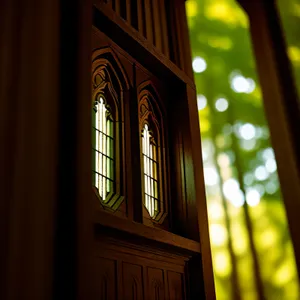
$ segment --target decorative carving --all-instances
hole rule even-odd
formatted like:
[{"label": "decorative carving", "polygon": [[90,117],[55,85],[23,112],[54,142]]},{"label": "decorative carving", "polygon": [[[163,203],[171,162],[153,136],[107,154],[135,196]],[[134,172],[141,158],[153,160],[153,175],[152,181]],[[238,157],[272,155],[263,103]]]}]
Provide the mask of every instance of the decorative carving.
[{"label": "decorative carving", "polygon": [[165,299],[164,290],[164,277],[163,270],[154,268],[148,268],[148,281],[150,290],[149,291],[149,295],[150,295],[149,299],[154,300],[163,300]]},{"label": "decorative carving", "polygon": [[170,271],[168,271],[168,280],[169,290],[170,300],[181,300],[183,297],[183,290],[184,292],[183,283],[183,277],[181,273],[174,272]]},{"label": "decorative carving", "polygon": [[[110,47],[102,49],[95,50],[92,55],[92,107],[96,113],[98,109],[98,105],[101,101],[101,97],[106,100],[103,100],[106,110],[106,119],[112,121],[111,137],[113,137],[113,145],[110,146],[114,149],[115,145],[120,145],[123,139],[121,133],[123,128],[113,126],[118,123],[123,125],[121,113],[123,109],[123,91],[127,91],[129,88],[128,79],[118,58],[114,53]],[[104,199],[103,195],[105,192],[103,188],[101,194],[96,186],[94,188],[95,193],[99,200],[102,209],[113,211],[117,210],[120,206],[124,199],[122,185],[115,182],[121,182],[125,184],[125,179],[120,169],[122,169],[120,160],[122,156],[121,151],[116,151],[116,155],[112,157],[114,161],[110,169],[115,172],[113,178],[114,180]],[[103,114],[101,119],[104,119]],[[97,152],[100,149],[96,149]],[[105,155],[108,153],[102,153]]]},{"label": "decorative carving", "polygon": [[105,70],[106,66],[107,65],[102,65],[94,72],[93,77],[93,88],[99,90],[104,89],[107,83]]},{"label": "decorative carving", "polygon": [[99,257],[95,260],[94,267],[94,293],[97,297],[97,299],[104,300],[114,300],[117,298],[116,289],[117,291],[116,268],[116,262],[117,261],[105,258]]},{"label": "decorative carving", "polygon": [[132,277],[132,300],[138,300],[138,285],[137,281],[135,277]]},{"label": "decorative carving", "polygon": [[155,300],[160,300],[160,290],[163,289],[163,285],[161,281],[156,279],[153,279],[153,283],[155,298]]},{"label": "decorative carving", "polygon": [[145,101],[142,105],[141,103],[140,110],[140,116],[142,119],[144,115],[148,112],[149,112],[149,108],[147,104],[149,104]]},{"label": "decorative carving", "polygon": [[171,300],[181,300],[182,295],[181,284],[181,282],[179,286],[178,283],[173,282],[172,287],[173,287],[174,295],[174,299]]},{"label": "decorative carving", "polygon": [[102,277],[101,288],[102,295],[101,299],[104,300],[108,300],[108,291],[107,293],[108,287],[108,281],[107,274],[106,274]]},{"label": "decorative carving", "polygon": [[126,299],[131,300],[143,300],[143,281],[142,270],[142,266],[123,262],[123,288],[124,300]]}]

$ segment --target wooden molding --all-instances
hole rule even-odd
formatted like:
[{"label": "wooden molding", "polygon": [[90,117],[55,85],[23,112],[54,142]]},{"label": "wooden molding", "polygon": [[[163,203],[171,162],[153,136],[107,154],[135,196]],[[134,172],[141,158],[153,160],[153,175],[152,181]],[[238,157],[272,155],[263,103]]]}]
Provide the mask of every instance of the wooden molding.
[{"label": "wooden molding", "polygon": [[135,236],[143,238],[150,240],[153,240],[162,245],[172,246],[179,249],[190,252],[195,253],[200,253],[200,245],[198,242],[179,236],[167,231],[160,229],[146,226],[140,223],[129,221],[123,218],[116,217],[109,213],[101,211],[96,211],[93,220],[94,224],[97,224],[106,227],[110,227],[115,230]]}]

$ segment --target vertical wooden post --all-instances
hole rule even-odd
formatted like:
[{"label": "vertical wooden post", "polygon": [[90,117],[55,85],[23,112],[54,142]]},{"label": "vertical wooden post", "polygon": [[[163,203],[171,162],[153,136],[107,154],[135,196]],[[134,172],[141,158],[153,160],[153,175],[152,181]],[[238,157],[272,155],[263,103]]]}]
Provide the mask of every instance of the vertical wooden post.
[{"label": "vertical wooden post", "polygon": [[196,92],[194,88],[187,85],[187,94],[189,114],[189,119],[191,136],[193,165],[195,182],[196,197],[197,201],[198,217],[201,250],[203,269],[205,293],[207,299],[215,299],[214,279],[213,272],[211,253],[209,233],[209,224],[207,212],[207,207],[205,191],[204,180],[202,156],[202,150],[200,136],[200,129],[198,117],[198,112],[196,100]]},{"label": "vertical wooden post", "polygon": [[169,40],[167,27],[167,23],[166,8],[165,0],[161,0],[159,1],[160,9],[159,7],[160,13],[160,19],[161,29],[162,47],[162,52],[163,52],[165,56],[169,58]]},{"label": "vertical wooden post", "polygon": [[149,42],[152,43],[154,42],[153,22],[153,17],[152,12],[153,14],[152,7],[152,0],[144,0],[145,2],[145,14],[146,20],[145,24],[146,30],[146,37]]},{"label": "vertical wooden post", "polygon": [[291,237],[293,243],[297,266],[299,275],[300,265],[300,250],[299,227],[300,203],[300,115],[299,104],[285,44],[282,30],[279,21],[274,1],[264,0],[257,1],[245,0],[238,0],[249,15],[252,39],[263,96],[264,104],[271,135],[271,139],[277,161],[280,184],[287,215]]},{"label": "vertical wooden post", "polygon": [[59,0],[27,1],[3,0],[0,4],[0,127],[1,136],[0,157],[0,197],[1,247],[0,263],[1,267],[0,294],[0,299],[53,299],[52,291],[53,279],[53,255],[55,212],[57,201],[57,163],[58,141],[59,73]]},{"label": "vertical wooden post", "polygon": [[87,255],[89,248],[87,232],[92,232],[86,207],[91,189],[90,150],[90,111],[91,107],[90,94],[91,14],[92,6],[90,1],[77,0],[73,1],[43,0],[44,1],[5,0],[0,3],[0,32],[0,125],[1,139],[0,156],[0,179],[1,201],[0,210],[1,228],[0,283],[0,299],[88,299],[88,278]]},{"label": "vertical wooden post", "polygon": [[[212,261],[209,232],[209,225],[207,205],[206,199],[204,178],[203,167],[201,139],[196,94],[196,87],[187,84],[186,87],[189,122],[190,138],[191,142],[193,166],[195,193],[197,205],[198,221],[200,239],[203,276],[206,299],[216,299]],[[178,0],[177,2],[181,9],[181,13],[177,10],[177,15],[179,20],[178,31],[181,34],[178,37],[178,42],[183,41],[184,45],[181,45],[180,52],[184,54],[181,58],[182,66],[187,75],[193,77],[191,55],[190,50],[189,35],[184,4],[184,0]]]},{"label": "vertical wooden post", "polygon": [[142,34],[140,35],[146,36],[145,23],[145,19],[144,17],[145,13],[144,9],[145,3],[144,5],[144,0],[137,0],[137,11],[138,27],[138,31]]},{"label": "vertical wooden post", "polygon": [[153,26],[152,26],[154,30],[153,34],[155,37],[155,44],[158,50],[162,52],[162,28],[160,20],[160,15],[162,12],[159,8],[159,0],[152,0],[153,14]]}]

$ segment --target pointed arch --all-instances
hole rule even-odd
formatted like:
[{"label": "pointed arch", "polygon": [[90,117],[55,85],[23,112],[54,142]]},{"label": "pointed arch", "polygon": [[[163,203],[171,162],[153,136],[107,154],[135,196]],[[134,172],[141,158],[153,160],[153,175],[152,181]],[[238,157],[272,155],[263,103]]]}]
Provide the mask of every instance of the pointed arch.
[{"label": "pointed arch", "polygon": [[151,98],[152,100],[151,102],[152,108],[156,114],[159,119],[162,119],[166,114],[166,110],[163,102],[160,96],[160,94],[154,84],[149,80],[143,82],[139,85],[138,89],[139,101],[142,97],[146,96]]},{"label": "pointed arch", "polygon": [[125,92],[129,90],[129,81],[127,75],[118,58],[111,48],[107,47],[100,49],[96,49],[92,54],[92,99],[94,112],[92,120],[93,124],[93,172],[94,176],[93,179],[95,188],[101,204],[112,209],[117,209],[123,200],[124,180],[121,170],[122,152],[124,141],[124,137],[122,136],[124,115],[124,98]]},{"label": "pointed arch", "polygon": [[112,97],[113,103],[110,103],[113,108],[115,112],[115,120],[118,121],[120,120],[123,113],[124,100],[124,92],[129,90],[130,84],[128,77],[118,57],[110,47],[104,47],[106,48],[97,49],[93,52],[92,57],[92,100],[94,101],[100,97],[106,90]]},{"label": "pointed arch", "polygon": [[143,199],[144,205],[152,221],[162,223],[167,214],[166,195],[166,168],[165,145],[165,140],[164,113],[161,99],[157,90],[151,81],[145,81],[138,87],[139,119],[139,125],[141,140],[142,179]]},{"label": "pointed arch", "polygon": [[128,90],[130,86],[130,83],[127,75],[119,59],[111,47],[106,47],[104,48],[94,50],[93,54],[92,55],[92,74],[96,71],[99,66],[105,66],[109,73],[113,75],[117,79],[119,86],[121,90]]}]

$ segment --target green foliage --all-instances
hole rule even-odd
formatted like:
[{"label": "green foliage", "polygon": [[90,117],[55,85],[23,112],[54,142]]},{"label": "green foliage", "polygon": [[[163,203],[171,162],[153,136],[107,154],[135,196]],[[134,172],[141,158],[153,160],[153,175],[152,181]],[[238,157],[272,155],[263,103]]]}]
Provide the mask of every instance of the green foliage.
[{"label": "green foliage", "polygon": [[[290,240],[284,208],[281,198],[280,187],[276,170],[276,163],[271,146],[268,128],[264,113],[262,93],[259,84],[252,47],[247,16],[234,0],[188,0],[186,4],[193,59],[200,57],[199,66],[194,66],[196,87],[197,87],[200,125],[202,141],[205,178],[216,289],[218,299],[232,299],[234,289],[239,292],[241,299],[259,299],[259,292],[255,280],[260,280],[263,284],[263,293],[267,299],[299,299],[299,290],[292,246]],[[299,23],[300,5],[299,0],[287,1],[289,9],[285,11],[288,27]],[[293,48],[289,48],[290,57],[293,57],[293,66],[300,65],[300,43],[298,31],[294,28],[289,34]],[[296,15],[294,2],[297,2],[298,15],[289,20],[290,13]],[[259,265],[259,271],[253,267],[255,260]],[[234,272],[238,280],[234,283]],[[300,69],[294,68],[297,75]],[[220,97],[224,100],[217,102]]]}]

